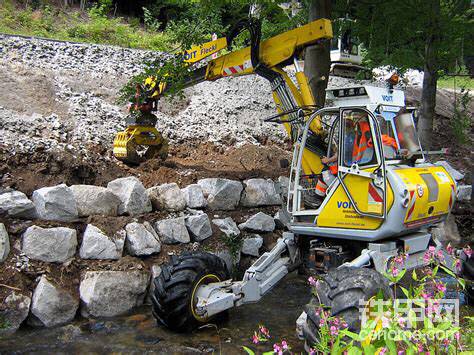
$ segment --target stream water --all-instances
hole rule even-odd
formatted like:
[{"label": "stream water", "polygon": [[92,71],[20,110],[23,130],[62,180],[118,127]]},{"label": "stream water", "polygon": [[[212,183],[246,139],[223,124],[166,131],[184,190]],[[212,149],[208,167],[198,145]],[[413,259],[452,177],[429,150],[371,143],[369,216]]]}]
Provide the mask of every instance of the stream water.
[{"label": "stream water", "polygon": [[[221,354],[243,354],[242,346],[245,345],[259,351],[271,351],[273,342],[284,339],[288,341],[295,352],[303,352],[303,342],[297,339],[295,332],[295,322],[310,297],[310,290],[305,277],[294,274],[290,275],[258,303],[247,305],[231,310],[227,318],[215,327],[200,329],[190,334],[177,334],[157,325],[148,306],[141,307],[134,314],[105,320],[89,320],[83,319],[62,327],[50,329],[44,328],[40,329],[26,328],[22,329],[9,338],[0,341],[0,354],[9,353],[70,354],[137,353],[191,354],[200,352]],[[271,341],[262,346],[257,347],[252,344],[250,339],[259,324],[263,324],[270,329]]]}]

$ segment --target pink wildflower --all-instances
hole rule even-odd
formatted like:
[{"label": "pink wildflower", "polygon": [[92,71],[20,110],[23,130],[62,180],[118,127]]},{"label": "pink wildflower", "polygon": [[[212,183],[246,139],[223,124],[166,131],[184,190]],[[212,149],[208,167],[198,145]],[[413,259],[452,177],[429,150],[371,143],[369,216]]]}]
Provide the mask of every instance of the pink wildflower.
[{"label": "pink wildflower", "polygon": [[433,246],[429,246],[429,250],[428,248],[429,252],[430,252],[434,253],[435,249],[435,247]]},{"label": "pink wildflower", "polygon": [[270,336],[269,331],[265,326],[261,325],[259,328],[259,330],[265,337],[269,338]]},{"label": "pink wildflower", "polygon": [[443,344],[446,348],[449,347],[450,343],[450,340],[447,338],[443,340]]},{"label": "pink wildflower", "polygon": [[444,261],[444,256],[441,250],[438,250],[437,254],[436,255],[437,259],[442,262]]},{"label": "pink wildflower", "polygon": [[394,266],[391,271],[392,271],[392,274],[394,277],[398,276],[399,272],[399,271],[396,266]]},{"label": "pink wildflower", "polygon": [[387,353],[387,351],[388,351],[386,347],[384,347],[380,349],[379,354],[379,355],[383,355]]},{"label": "pink wildflower", "polygon": [[397,354],[398,355],[405,355],[405,351],[403,350],[399,350]]},{"label": "pink wildflower", "polygon": [[398,323],[401,328],[404,328],[406,323],[406,322],[405,318],[401,317],[399,318],[398,319]]},{"label": "pink wildflower", "polygon": [[472,254],[472,250],[470,246],[468,246],[464,248],[463,249],[464,252],[468,258],[471,258]]},{"label": "pink wildflower", "polygon": [[333,326],[330,327],[330,334],[333,336],[337,336],[339,332],[338,328],[337,327],[333,325]]},{"label": "pink wildflower", "polygon": [[258,344],[259,343],[259,339],[256,333],[256,331],[252,337],[252,341],[254,344]]},{"label": "pink wildflower", "polygon": [[435,287],[438,292],[443,292],[443,294],[446,290],[446,287],[444,283],[440,282],[435,284]]},{"label": "pink wildflower", "polygon": [[319,321],[321,327],[322,326],[325,324],[325,320],[324,319],[320,319],[320,323]]},{"label": "pink wildflower", "polygon": [[461,272],[462,266],[461,260],[460,259],[456,259],[454,264],[457,271],[460,272]]},{"label": "pink wildflower", "polygon": [[275,353],[279,355],[282,355],[283,353],[281,346],[277,343],[276,342],[273,346],[274,352]]},{"label": "pink wildflower", "polygon": [[460,332],[456,332],[454,335],[457,341],[459,342],[460,338]]},{"label": "pink wildflower", "polygon": [[313,277],[312,276],[308,278],[308,281],[311,286],[314,287],[318,286],[319,282],[319,280],[317,280]]},{"label": "pink wildflower", "polygon": [[446,248],[447,252],[450,254],[452,254],[454,250],[454,249],[451,244],[452,243],[448,243],[447,247]]},{"label": "pink wildflower", "polygon": [[282,349],[287,350],[289,349],[287,348],[289,348],[287,343],[284,339],[281,343]]},{"label": "pink wildflower", "polygon": [[427,300],[431,297],[430,293],[422,292],[421,295],[422,298],[426,300]]},{"label": "pink wildflower", "polygon": [[390,321],[387,317],[383,316],[382,315],[381,321],[382,319],[382,326],[383,328],[387,328],[389,326],[390,322]]}]

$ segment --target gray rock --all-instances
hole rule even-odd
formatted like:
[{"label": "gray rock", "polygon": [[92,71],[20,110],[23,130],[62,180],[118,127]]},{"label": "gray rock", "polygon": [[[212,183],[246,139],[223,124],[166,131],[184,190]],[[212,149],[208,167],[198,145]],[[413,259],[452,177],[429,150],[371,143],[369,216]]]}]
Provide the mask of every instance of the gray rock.
[{"label": "gray rock", "polygon": [[9,254],[10,250],[10,245],[9,236],[5,227],[3,223],[0,223],[0,263],[4,262],[7,258]]},{"label": "gray rock", "polygon": [[472,185],[459,185],[457,191],[457,199],[460,201],[471,201],[472,189]]},{"label": "gray rock", "polygon": [[73,193],[78,211],[79,216],[103,215],[106,216],[116,216],[121,202],[119,197],[107,188],[91,185],[72,185],[70,188]]},{"label": "gray rock", "polygon": [[149,290],[147,298],[147,304],[152,304],[151,299],[152,296],[154,292],[155,287],[154,283],[154,279],[158,277],[161,273],[161,267],[157,264],[153,264],[150,269],[151,273],[150,278],[150,283]]},{"label": "gray rock", "polygon": [[39,218],[44,220],[63,221],[75,221],[78,217],[78,212],[74,196],[70,188],[63,184],[55,186],[42,188],[33,192],[32,199],[36,209]]},{"label": "gray rock", "polygon": [[30,226],[24,233],[22,237],[22,250],[30,259],[43,261],[46,262],[57,262],[62,263],[73,257],[75,253],[77,245],[77,240],[76,231],[72,229],[63,227],[51,228],[43,228],[36,226]]},{"label": "gray rock", "polygon": [[150,199],[155,210],[163,210],[175,212],[183,210],[186,206],[186,202],[183,194],[181,190],[176,183],[171,183],[167,184],[164,184],[147,189],[147,192]]},{"label": "gray rock", "polygon": [[154,227],[160,238],[163,243],[167,244],[190,243],[190,237],[187,229],[185,223],[185,217],[179,217],[177,218],[166,219],[155,222]]},{"label": "gray rock", "polygon": [[240,262],[241,256],[241,254],[239,250],[235,255],[232,255],[228,249],[224,249],[217,251],[211,253],[221,258],[225,263],[227,268],[230,272],[231,272],[237,268]]},{"label": "gray rock", "polygon": [[259,250],[262,246],[263,244],[263,239],[262,237],[258,235],[254,235],[253,237],[247,238],[243,240],[242,248],[241,252],[244,254],[258,257],[259,255]]},{"label": "gray rock", "polygon": [[279,193],[282,198],[286,198],[288,194],[289,184],[289,178],[285,176],[280,176],[279,175],[278,180],[275,184],[277,192]]},{"label": "gray rock", "polygon": [[127,250],[130,255],[139,256],[149,255],[161,252],[161,243],[159,238],[156,232],[148,222],[145,222],[142,224],[134,222],[129,224],[125,227],[127,235],[127,240],[126,242]]},{"label": "gray rock", "polygon": [[461,244],[461,237],[454,217],[451,213],[443,223],[439,224],[431,229],[431,233],[433,237],[441,242],[445,245],[449,243],[456,244]]},{"label": "gray rock", "polygon": [[31,314],[32,316],[29,321],[30,325],[51,327],[71,322],[75,317],[79,305],[79,301],[66,291],[53,284],[43,275],[35,289],[33,294],[31,306]]},{"label": "gray rock", "polygon": [[108,183],[107,188],[109,190],[120,198],[121,202],[118,209],[118,214],[137,215],[150,212],[152,211],[152,204],[144,187],[140,181],[135,177],[127,177],[123,178],[119,178]]},{"label": "gray rock", "polygon": [[22,323],[28,316],[31,302],[31,298],[27,296],[13,292],[5,299],[5,300],[1,307],[0,314],[0,323],[3,325],[0,328],[0,337],[5,336],[11,335],[19,328]]},{"label": "gray rock", "polygon": [[36,217],[36,210],[34,205],[32,201],[28,199],[26,195],[19,191],[11,191],[0,194],[0,215],[4,210],[10,217],[17,218],[23,218],[30,219]]},{"label": "gray rock", "polygon": [[287,227],[290,222],[290,217],[288,213],[281,209],[277,211],[273,218],[274,218],[276,228],[282,229],[287,228]]},{"label": "gray rock", "polygon": [[81,301],[81,314],[85,317],[111,317],[120,315],[143,303],[146,292],[149,279],[149,275],[147,272],[135,270],[137,271],[87,271],[84,276],[79,288]]},{"label": "gray rock", "polygon": [[209,218],[207,214],[203,213],[204,214],[192,215],[187,217],[185,221],[186,226],[194,241],[201,241],[206,239],[212,236],[212,230]]},{"label": "gray rock", "polygon": [[88,224],[84,232],[83,238],[79,253],[82,259],[116,260],[117,260],[122,256],[125,239],[125,234],[124,230],[118,231],[111,239],[101,230],[92,224]]},{"label": "gray rock", "polygon": [[207,202],[205,197],[204,196],[201,186],[197,184],[191,184],[181,190],[184,196],[186,203],[186,205],[190,208],[204,208],[207,206]]},{"label": "gray rock", "polygon": [[231,217],[227,217],[223,219],[213,219],[212,222],[228,237],[234,236],[238,236],[240,233],[240,231],[236,224]]},{"label": "gray rock", "polygon": [[206,178],[198,181],[199,186],[202,188],[204,195],[207,199],[208,207],[213,210],[232,210],[236,208],[240,200],[241,193],[243,189],[242,184],[238,181],[220,178]]},{"label": "gray rock", "polygon": [[258,213],[252,216],[245,222],[239,225],[239,228],[243,230],[247,230],[259,232],[272,232],[275,228],[275,224],[274,219],[270,216],[262,212],[258,212]]},{"label": "gray rock", "polygon": [[272,205],[280,205],[281,203],[280,195],[277,192],[275,188],[275,183],[270,179],[255,178],[257,179],[249,179],[244,181],[244,190],[240,201],[242,205],[248,207],[252,207]]},{"label": "gray rock", "polygon": [[464,178],[464,174],[455,169],[446,161],[438,161],[435,163],[434,164],[438,166],[443,166],[455,181],[461,180]]}]

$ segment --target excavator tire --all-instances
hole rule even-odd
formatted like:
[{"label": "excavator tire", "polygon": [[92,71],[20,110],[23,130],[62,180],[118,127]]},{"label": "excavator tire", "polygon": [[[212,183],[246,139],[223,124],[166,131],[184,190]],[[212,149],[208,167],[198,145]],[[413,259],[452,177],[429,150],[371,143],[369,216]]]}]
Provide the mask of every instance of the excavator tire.
[{"label": "excavator tire", "polygon": [[154,290],[152,296],[153,314],[159,323],[177,332],[188,332],[209,321],[209,318],[201,318],[195,313],[194,308],[196,300],[195,296],[195,292],[199,286],[208,283],[224,281],[230,278],[226,265],[223,260],[215,255],[205,252],[187,253],[177,256],[172,256],[170,262],[162,266],[160,275],[153,280],[154,286]]},{"label": "excavator tire", "polygon": [[367,300],[376,295],[381,289],[385,299],[392,297],[392,292],[386,279],[374,269],[362,268],[339,268],[331,271],[320,281],[316,287],[317,296],[313,296],[309,303],[305,307],[305,311],[307,315],[307,321],[303,331],[305,342],[305,348],[308,352],[318,340],[319,336],[319,328],[320,316],[316,314],[316,310],[323,306],[324,309],[328,308],[330,312],[330,316],[336,316],[343,319],[348,325],[348,329],[353,332],[359,333],[361,326],[360,322],[359,301],[361,299]]}]

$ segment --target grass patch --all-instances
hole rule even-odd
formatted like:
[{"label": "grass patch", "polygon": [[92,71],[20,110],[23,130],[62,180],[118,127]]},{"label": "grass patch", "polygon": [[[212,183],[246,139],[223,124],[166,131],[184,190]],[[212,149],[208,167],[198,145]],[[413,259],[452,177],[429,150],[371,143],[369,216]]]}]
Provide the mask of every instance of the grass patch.
[{"label": "grass patch", "polygon": [[10,34],[17,34],[80,42],[116,45],[124,47],[138,48],[164,51],[172,45],[170,38],[166,33],[146,30],[142,27],[137,19],[131,19],[129,23],[123,18],[118,17],[114,18],[109,17],[97,7],[93,7],[86,13],[75,10],[66,12],[56,7],[44,6],[34,10],[32,8],[16,5],[12,0],[5,0],[0,3],[0,32]]},{"label": "grass patch", "polygon": [[463,87],[466,89],[470,90],[474,89],[474,79],[471,78],[467,76],[457,76],[455,77],[452,76],[448,77],[442,77],[438,79],[438,83],[437,84],[439,88],[453,89],[455,88],[458,90]]}]

